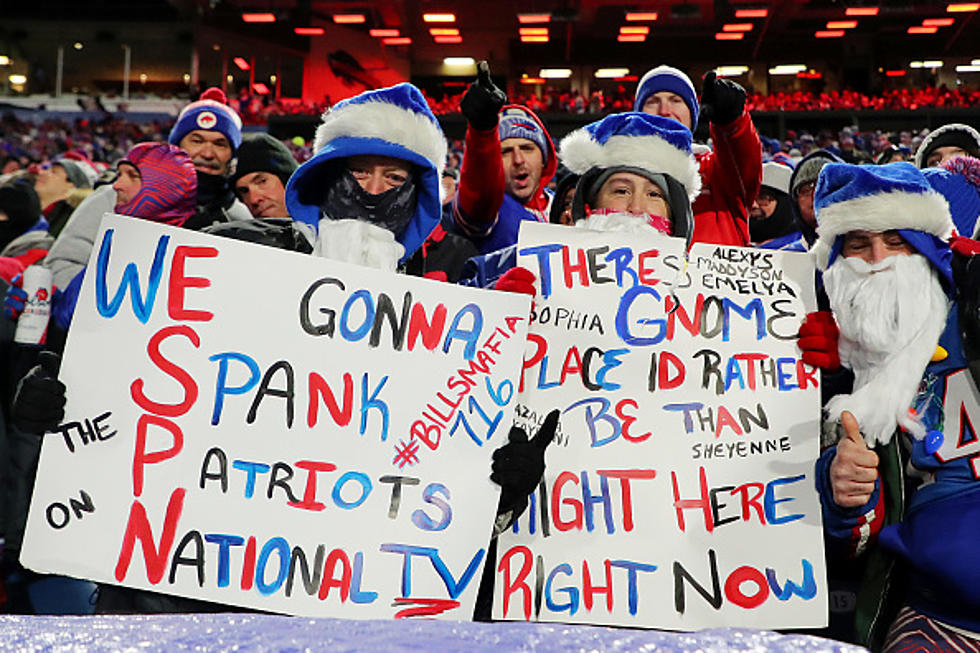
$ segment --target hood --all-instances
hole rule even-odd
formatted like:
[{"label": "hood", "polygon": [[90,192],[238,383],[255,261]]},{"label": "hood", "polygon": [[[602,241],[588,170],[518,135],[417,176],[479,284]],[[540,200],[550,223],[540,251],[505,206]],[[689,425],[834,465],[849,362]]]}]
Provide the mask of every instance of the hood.
[{"label": "hood", "polygon": [[395,86],[366,92],[335,105],[325,113],[316,134],[313,157],[298,167],[288,181],[285,196],[287,209],[293,220],[310,225],[316,231],[321,217],[321,206],[327,189],[324,181],[333,171],[337,160],[358,155],[375,155],[393,157],[407,161],[414,166],[418,189],[417,208],[411,220],[399,239],[405,250],[402,262],[416,251],[439,222],[441,215],[441,174],[445,164],[447,144],[441,128],[420,91],[410,84],[402,83]]}]

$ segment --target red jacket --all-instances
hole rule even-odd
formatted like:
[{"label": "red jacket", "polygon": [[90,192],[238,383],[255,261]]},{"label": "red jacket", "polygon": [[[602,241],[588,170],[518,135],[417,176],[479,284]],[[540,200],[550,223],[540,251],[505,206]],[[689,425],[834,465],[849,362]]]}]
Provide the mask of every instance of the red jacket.
[{"label": "red jacket", "polygon": [[[520,220],[547,221],[547,213],[550,197],[543,191],[557,170],[558,159],[556,150],[545,127],[538,117],[526,107],[520,106],[541,126],[548,149],[545,164],[539,184],[531,198],[522,205],[512,198],[505,204],[506,185],[501,153],[501,146],[497,126],[483,132],[468,126],[465,137],[465,146],[457,194],[453,207],[454,222],[461,231],[472,239],[483,254],[515,243]],[[518,105],[506,105],[504,109]]]},{"label": "red jacket", "polygon": [[702,191],[693,203],[694,223],[693,241],[728,245],[749,246],[748,213],[760,188],[762,172],[761,141],[749,115],[747,111],[729,125],[719,126],[713,123],[709,126],[714,149],[696,155],[702,181]]}]

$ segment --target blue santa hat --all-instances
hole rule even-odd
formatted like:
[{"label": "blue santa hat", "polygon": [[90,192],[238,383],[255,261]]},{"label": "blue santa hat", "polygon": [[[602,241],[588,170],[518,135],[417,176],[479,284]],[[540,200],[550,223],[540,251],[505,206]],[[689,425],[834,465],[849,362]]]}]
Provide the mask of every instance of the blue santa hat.
[{"label": "blue santa hat", "polygon": [[236,111],[226,104],[226,96],[219,88],[209,88],[203,93],[200,99],[187,105],[180,113],[168,137],[168,142],[179,146],[181,140],[189,133],[196,130],[216,131],[224,135],[231,144],[233,149],[237,150],[242,140],[242,120]]},{"label": "blue santa hat", "polygon": [[686,127],[671,119],[639,112],[628,112],[610,115],[573,132],[561,141],[560,160],[571,172],[581,175],[593,168],[632,167],[655,174],[668,174],[683,185],[691,202],[697,197],[701,188],[701,178],[697,162],[692,153],[692,134]]},{"label": "blue santa hat", "polygon": [[639,82],[634,103],[634,111],[641,112],[646,101],[650,96],[658,92],[665,91],[673,92],[683,98],[691,113],[692,129],[696,129],[699,115],[699,105],[697,93],[689,77],[679,69],[665,65],[661,65],[647,72]]},{"label": "blue santa hat", "polygon": [[326,176],[332,174],[335,160],[360,155],[375,155],[393,157],[414,164],[418,177],[418,196],[415,214],[398,240],[405,248],[404,260],[418,249],[438,223],[441,216],[441,177],[447,154],[447,143],[438,122],[421,92],[412,84],[402,83],[395,86],[368,91],[338,103],[324,113],[313,143],[314,156],[297,168],[287,183],[285,197],[287,210],[294,220],[306,223],[317,229],[321,215],[321,204],[327,189],[324,183]]},{"label": "blue santa hat", "polygon": [[923,173],[930,185],[945,197],[949,205],[951,215],[959,235],[970,237],[974,235],[980,211],[980,159],[967,156],[950,159],[941,166],[923,169]]},{"label": "blue santa hat", "polygon": [[932,188],[920,170],[909,162],[897,162],[881,166],[829,163],[821,169],[814,195],[814,206],[818,222],[817,239],[811,250],[818,268],[825,271],[835,261],[840,252],[844,234],[856,230],[879,232],[896,229],[910,245],[936,268],[947,292],[951,293],[953,286],[951,264],[952,256],[947,242],[954,232],[954,226],[947,203],[943,196]]}]

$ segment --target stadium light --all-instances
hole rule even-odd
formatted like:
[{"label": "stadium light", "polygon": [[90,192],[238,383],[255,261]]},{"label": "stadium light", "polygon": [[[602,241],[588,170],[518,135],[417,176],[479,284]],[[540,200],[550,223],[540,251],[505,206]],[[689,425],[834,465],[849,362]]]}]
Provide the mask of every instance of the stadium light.
[{"label": "stadium light", "polygon": [[272,23],[276,21],[276,16],[272,13],[244,13],[241,15],[243,22],[249,23]]},{"label": "stadium light", "polygon": [[427,23],[451,23],[456,21],[456,17],[454,13],[423,13],[423,21]]},{"label": "stadium light", "polygon": [[332,17],[334,23],[339,24],[362,24],[366,22],[366,17],[362,14],[333,14]]},{"label": "stadium light", "polygon": [[629,68],[600,68],[595,71],[594,76],[597,78],[616,78],[629,75]]}]

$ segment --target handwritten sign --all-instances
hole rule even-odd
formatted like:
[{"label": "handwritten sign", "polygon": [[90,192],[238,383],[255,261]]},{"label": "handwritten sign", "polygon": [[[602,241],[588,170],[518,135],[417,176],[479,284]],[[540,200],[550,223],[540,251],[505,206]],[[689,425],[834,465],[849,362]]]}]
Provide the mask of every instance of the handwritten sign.
[{"label": "handwritten sign", "polygon": [[827,605],[820,511],[811,469],[818,454],[819,374],[800,360],[794,337],[804,314],[814,307],[813,268],[805,255],[697,243],[686,257],[682,240],[596,232],[529,223],[522,226],[519,245],[520,264],[537,274],[539,291],[532,316],[516,418],[533,433],[550,409],[561,409],[560,429],[547,453],[545,477],[528,510],[498,544],[494,613],[496,618],[652,627],[685,630],[727,625],[771,628],[823,626]]},{"label": "handwritten sign", "polygon": [[491,452],[507,440],[530,307],[527,296],[466,289],[109,215],[104,221],[85,276],[60,376],[69,390],[65,424],[45,438],[23,551],[23,562],[32,569],[231,604],[300,615],[369,618],[423,616],[470,619],[492,528],[499,488],[489,480]]}]

